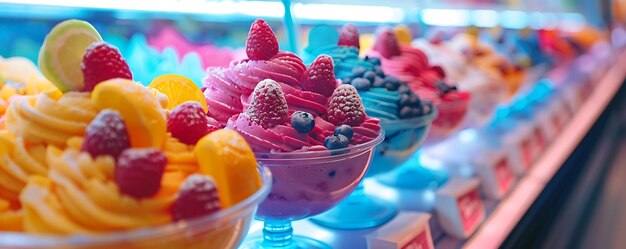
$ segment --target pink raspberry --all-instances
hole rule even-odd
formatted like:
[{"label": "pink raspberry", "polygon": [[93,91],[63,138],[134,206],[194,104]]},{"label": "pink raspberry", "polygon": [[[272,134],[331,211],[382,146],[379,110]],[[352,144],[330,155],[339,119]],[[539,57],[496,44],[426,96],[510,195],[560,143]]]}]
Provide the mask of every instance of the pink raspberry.
[{"label": "pink raspberry", "polygon": [[250,104],[246,112],[250,119],[259,125],[266,129],[285,123],[289,117],[288,106],[282,89],[278,83],[270,79],[266,79],[258,83],[251,96]]},{"label": "pink raspberry", "polygon": [[328,107],[328,113],[327,120],[337,126],[342,125],[357,126],[364,122],[365,118],[365,110],[357,90],[351,85],[344,85],[337,87],[330,98],[330,101]]},{"label": "pink raspberry", "polygon": [[104,155],[109,155],[116,158],[126,149],[130,147],[130,142],[128,133],[124,122],[120,115],[115,111],[109,109],[105,109],[98,114],[87,127],[84,138],[81,150],[89,153],[93,157]]},{"label": "pink raspberry", "polygon": [[83,57],[81,64],[81,68],[84,79],[84,91],[92,91],[97,84],[106,80],[117,78],[132,79],[132,73],[127,63],[117,48],[105,42],[97,42],[90,45],[87,49]]},{"label": "pink raspberry", "polygon": [[[168,130],[172,135],[173,137],[177,138],[180,142],[191,145],[195,145],[198,140],[210,132],[213,127],[209,127],[209,117],[204,112],[204,110],[200,104],[196,102],[186,102],[174,108],[170,114],[167,124]],[[213,118],[212,121],[217,122]]]},{"label": "pink raspberry", "polygon": [[123,151],[119,157],[115,169],[115,181],[122,193],[137,198],[142,198],[149,197],[157,193],[160,188],[162,178],[167,161],[165,154],[156,148],[146,148],[136,149],[132,148]]},{"label": "pink raspberry", "polygon": [[218,211],[221,209],[219,198],[215,183],[211,177],[199,174],[192,174],[184,181],[172,206],[172,216],[175,221],[190,219],[208,215]]},{"label": "pink raspberry", "polygon": [[261,19],[257,19],[251,26],[247,39],[246,44],[246,52],[249,59],[254,60],[268,60],[275,56],[278,53],[279,49],[278,43],[276,37],[271,28],[265,21]]},{"label": "pink raspberry", "polygon": [[337,82],[335,77],[334,70],[333,60],[330,56],[324,55],[319,55],[307,70],[305,73],[305,78],[303,84],[303,89],[309,91],[316,92],[328,97],[332,94],[337,85]]}]

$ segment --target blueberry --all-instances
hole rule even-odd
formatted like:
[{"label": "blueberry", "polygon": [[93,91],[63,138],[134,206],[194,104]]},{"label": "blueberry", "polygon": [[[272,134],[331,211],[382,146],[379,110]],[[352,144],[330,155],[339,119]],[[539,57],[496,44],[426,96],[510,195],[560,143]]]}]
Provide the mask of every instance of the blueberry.
[{"label": "blueberry", "polygon": [[399,100],[398,104],[401,108],[402,107],[410,105],[410,95],[408,94],[402,94]]},{"label": "blueberry", "polygon": [[385,78],[384,78],[386,82],[392,82],[397,84],[401,83],[399,82],[401,81],[396,78],[392,76],[387,75]]},{"label": "blueberry", "polygon": [[413,93],[411,94],[410,95],[410,105],[414,107],[418,107],[421,106],[421,101],[418,95],[417,95]]},{"label": "blueberry", "polygon": [[312,114],[305,112],[301,111],[297,111],[292,114],[291,119],[291,124],[299,133],[306,134],[308,133],[314,128],[315,124],[315,120]]},{"label": "blueberry", "polygon": [[340,134],[338,135],[332,135],[328,136],[325,140],[324,145],[327,149],[332,150],[338,149],[347,148],[349,144],[349,139],[345,136]]},{"label": "blueberry", "polygon": [[429,114],[433,111],[432,109],[433,107],[431,103],[427,102],[425,103],[423,103],[422,107],[421,107],[423,115],[424,114]]},{"label": "blueberry", "polygon": [[342,84],[351,84],[352,78],[347,77],[347,78],[342,79]]},{"label": "blueberry", "polygon": [[341,126],[337,126],[334,131],[334,135],[342,135],[346,136],[349,140],[352,139],[354,132],[351,126],[347,125],[339,125]]},{"label": "blueberry", "polygon": [[366,69],[362,67],[354,67],[352,71],[353,77],[362,77],[363,75],[366,71]]},{"label": "blueberry", "polygon": [[376,77],[377,76],[375,72],[371,71],[368,71],[364,73],[363,77],[368,80],[372,83],[373,83]]},{"label": "blueberry", "polygon": [[414,117],[416,117],[424,115],[424,113],[422,107],[413,107],[412,110],[411,116]]},{"label": "blueberry", "polygon": [[408,85],[405,84],[407,83],[403,83],[399,86],[398,90],[400,94],[410,94],[411,92],[410,86],[409,88]]},{"label": "blueberry", "polygon": [[383,77],[385,77],[384,71],[383,71],[382,67],[378,66],[376,66],[374,67],[374,71],[378,76]]},{"label": "blueberry", "polygon": [[385,84],[385,88],[390,91],[397,91],[399,86],[399,84],[393,82],[387,81]]},{"label": "blueberry", "polygon": [[375,57],[370,57],[369,56],[368,61],[371,63],[375,65],[381,65],[381,60],[379,58]]},{"label": "blueberry", "polygon": [[446,94],[451,91],[453,91],[457,90],[456,86],[451,86],[446,83],[447,82],[442,81],[438,81],[436,84],[436,86],[439,90],[441,93]]},{"label": "blueberry", "polygon": [[371,84],[369,80],[362,78],[354,78],[351,83],[351,85],[355,87],[357,90],[362,91],[368,91],[371,86]]},{"label": "blueberry", "polygon": [[375,77],[375,79],[373,83],[372,82],[372,87],[380,88],[384,88],[385,86],[385,82],[383,78],[379,77]]},{"label": "blueberry", "polygon": [[412,112],[412,108],[408,106],[403,106],[399,113],[399,117],[402,119],[411,117]]}]

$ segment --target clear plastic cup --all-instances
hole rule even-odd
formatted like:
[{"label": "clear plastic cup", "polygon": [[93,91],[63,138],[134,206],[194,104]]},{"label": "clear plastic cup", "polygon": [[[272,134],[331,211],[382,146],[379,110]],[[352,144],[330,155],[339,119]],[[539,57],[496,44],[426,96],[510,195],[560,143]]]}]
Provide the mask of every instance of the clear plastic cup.
[{"label": "clear plastic cup", "polygon": [[272,184],[272,177],[269,169],[259,166],[257,170],[261,173],[262,187],[252,195],[234,206],[203,217],[187,221],[182,221],[161,226],[129,231],[124,231],[95,235],[55,236],[26,234],[27,233],[0,233],[0,249],[33,249],[37,248],[62,249],[107,249],[111,248],[122,249],[130,248],[135,249],[161,249],[183,248],[188,249],[225,248],[237,248],[247,233],[252,218],[262,200],[266,199]]},{"label": "clear plastic cup", "polygon": [[311,217],[326,211],[335,206],[349,195],[357,186],[364,176],[370,164],[375,146],[383,141],[385,133],[382,129],[376,138],[366,143],[342,149],[326,151],[262,153],[255,153],[258,163],[272,170],[273,185],[267,199],[260,205],[256,218],[264,222],[263,237],[251,239],[243,244],[243,248],[330,248],[323,243],[306,237],[294,236],[291,222]]}]

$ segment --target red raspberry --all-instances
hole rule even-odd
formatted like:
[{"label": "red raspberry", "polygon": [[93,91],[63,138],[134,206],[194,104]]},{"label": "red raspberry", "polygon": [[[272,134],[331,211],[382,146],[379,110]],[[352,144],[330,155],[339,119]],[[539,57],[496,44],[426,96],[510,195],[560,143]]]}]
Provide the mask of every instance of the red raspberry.
[{"label": "red raspberry", "polygon": [[87,49],[84,55],[81,63],[81,67],[84,79],[84,91],[92,91],[97,84],[106,80],[116,78],[132,79],[132,74],[127,63],[117,48],[105,42],[97,42],[90,45]]},{"label": "red raspberry", "polygon": [[162,178],[167,161],[166,154],[155,148],[144,148],[138,149],[132,148],[126,150],[121,153],[118,159],[115,170],[115,181],[122,193],[136,198],[140,198],[149,197],[155,194],[160,188]]},{"label": "red raspberry", "polygon": [[250,104],[246,112],[250,119],[259,125],[266,129],[285,123],[289,117],[288,106],[282,89],[278,83],[270,79],[266,79],[258,83],[251,96]]},{"label": "red raspberry", "polygon": [[93,157],[104,155],[109,155],[116,158],[126,149],[130,147],[130,142],[128,133],[124,122],[120,115],[115,111],[109,109],[105,109],[100,112],[87,127],[84,138],[81,150],[89,153]]},{"label": "red raspberry", "polygon": [[432,66],[430,69],[430,71],[432,71],[436,73],[439,77],[439,79],[445,79],[446,75],[444,69],[440,66]]},{"label": "red raspberry", "polygon": [[275,56],[278,53],[279,49],[278,43],[276,37],[271,28],[263,19],[258,19],[252,23],[247,39],[246,44],[246,52],[249,59],[256,60],[268,60]]},{"label": "red raspberry", "polygon": [[326,55],[319,55],[316,59],[307,70],[304,77],[305,77],[303,84],[303,89],[309,91],[319,93],[325,96],[331,96],[333,92],[337,85],[336,78],[335,79],[333,60],[332,58]]},{"label": "red raspberry", "polygon": [[401,54],[401,51],[398,43],[394,33],[390,29],[386,29],[379,33],[376,39],[374,46],[374,50],[380,53],[383,57],[388,59],[394,56],[397,56]]},{"label": "red raspberry", "polygon": [[339,46],[344,46],[360,48],[359,38],[359,34],[358,30],[356,26],[352,24],[347,24],[342,27],[342,28],[340,36],[338,43]]},{"label": "red raspberry", "polygon": [[167,125],[168,130],[172,135],[173,137],[177,138],[180,142],[191,145],[195,145],[199,139],[209,133],[209,117],[205,114],[201,105],[196,102],[186,102],[176,107],[171,111]]},{"label": "red raspberry", "polygon": [[220,210],[221,208],[218,194],[215,183],[211,177],[199,174],[192,174],[184,181],[172,206],[172,215],[174,220],[176,221],[195,218],[211,214]]},{"label": "red raspberry", "polygon": [[365,111],[361,99],[358,94],[358,91],[351,85],[344,84],[340,86],[335,90],[330,98],[330,102],[328,106],[328,115],[327,120],[337,126],[342,125],[357,126],[364,122],[365,118]]}]

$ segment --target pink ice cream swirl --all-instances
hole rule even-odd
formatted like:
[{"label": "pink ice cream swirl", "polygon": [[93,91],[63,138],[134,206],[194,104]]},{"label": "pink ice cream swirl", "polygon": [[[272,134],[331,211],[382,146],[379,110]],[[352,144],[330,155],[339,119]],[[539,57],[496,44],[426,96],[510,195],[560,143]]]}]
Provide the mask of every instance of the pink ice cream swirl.
[{"label": "pink ice cream swirl", "polygon": [[306,70],[306,67],[298,56],[290,52],[280,51],[275,56],[268,60],[252,60],[248,59],[232,62],[228,68],[209,68],[207,77],[203,81],[206,88],[204,92],[211,115],[216,118],[221,125],[225,126],[229,118],[239,113],[247,107],[248,99],[258,82],[267,79],[271,79],[279,83],[284,90],[287,101],[293,109],[292,111],[299,110],[306,111],[316,115],[322,115],[325,110],[324,104],[327,99],[325,96],[313,92],[301,90],[300,82]]}]

